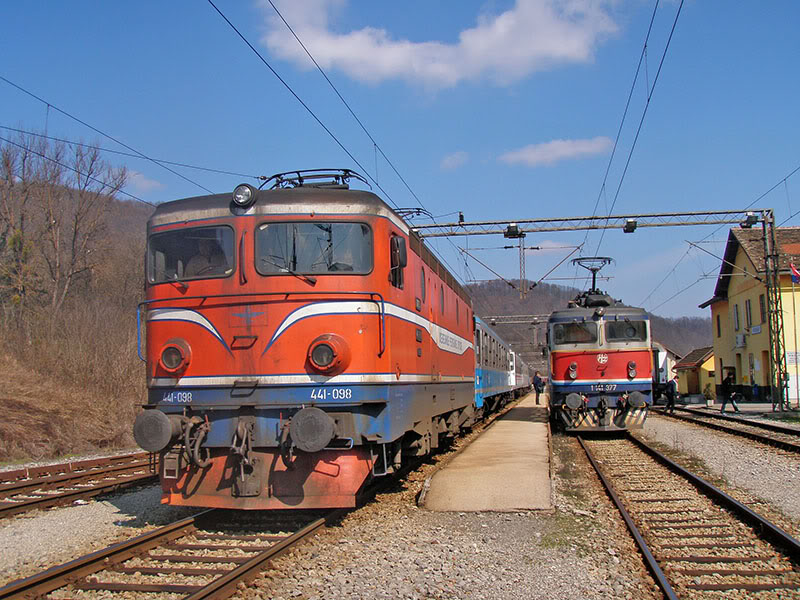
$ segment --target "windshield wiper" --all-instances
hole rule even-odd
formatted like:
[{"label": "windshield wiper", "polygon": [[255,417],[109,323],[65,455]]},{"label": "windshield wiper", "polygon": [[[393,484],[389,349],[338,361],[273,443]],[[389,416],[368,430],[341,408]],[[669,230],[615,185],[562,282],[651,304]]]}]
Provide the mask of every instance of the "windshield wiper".
[{"label": "windshield wiper", "polygon": [[180,280],[176,272],[173,279],[167,281],[177,288],[182,292],[186,291],[190,286],[185,282]]},{"label": "windshield wiper", "polygon": [[311,276],[299,273],[296,272],[286,266],[281,265],[265,257],[260,257],[261,261],[268,263],[276,267],[282,271],[290,274],[300,279],[313,286],[315,286],[317,281],[316,277]]}]

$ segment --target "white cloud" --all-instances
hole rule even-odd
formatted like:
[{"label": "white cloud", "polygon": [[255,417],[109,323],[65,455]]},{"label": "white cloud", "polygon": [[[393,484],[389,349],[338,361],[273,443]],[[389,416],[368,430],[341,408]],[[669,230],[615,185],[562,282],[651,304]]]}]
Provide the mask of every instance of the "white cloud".
[{"label": "white cloud", "polygon": [[[359,81],[370,83],[399,79],[434,89],[451,87],[465,81],[488,79],[499,85],[505,85],[521,79],[534,72],[552,68],[557,65],[592,61],[595,46],[604,38],[616,32],[617,27],[605,7],[614,0],[517,0],[512,8],[498,15],[477,14],[475,26],[460,32],[456,43],[449,44],[433,40],[418,42],[395,38],[386,29],[371,27],[339,33],[329,27],[330,14],[345,5],[347,0],[274,0],[283,15],[323,69],[336,69]],[[272,54],[293,62],[303,68],[314,68],[310,60],[267,1],[259,0],[266,18],[266,31],[260,40]]]},{"label": "white cloud", "polygon": [[158,181],[148,178],[141,173],[133,170],[127,170],[127,181],[137,192],[147,192],[162,189],[166,186]]},{"label": "white cloud", "polygon": [[559,161],[606,153],[612,147],[612,141],[607,137],[602,136],[589,139],[567,140],[554,140],[538,144],[532,144],[516,150],[510,151],[498,157],[499,161],[511,164],[523,164],[529,166],[552,165]]},{"label": "white cloud", "polygon": [[456,152],[448,155],[443,158],[440,164],[440,168],[444,170],[453,170],[462,166],[468,162],[469,156],[467,152],[461,151]]}]

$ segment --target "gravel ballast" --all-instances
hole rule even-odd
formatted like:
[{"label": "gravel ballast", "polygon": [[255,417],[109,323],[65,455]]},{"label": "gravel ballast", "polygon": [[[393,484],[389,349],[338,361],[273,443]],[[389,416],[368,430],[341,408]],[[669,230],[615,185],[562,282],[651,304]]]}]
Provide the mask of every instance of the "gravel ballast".
[{"label": "gravel ballast", "polygon": [[196,513],[200,510],[160,505],[161,489],[157,486],[149,486],[108,496],[100,500],[80,501],[72,506],[25,513],[16,517],[0,520],[0,585],[34,574],[44,568],[69,561],[112,544],[141,534],[184,517]]},{"label": "gravel ballast", "polygon": [[[554,439],[554,510],[550,513],[433,513],[417,507],[416,499],[425,479],[448,453],[439,456],[363,509],[355,511],[308,543],[275,561],[251,586],[238,592],[240,598],[465,598],[506,599],[527,598],[658,598],[630,539],[571,438]],[[0,579],[4,583],[69,560],[199,511],[159,505],[159,488],[151,487],[76,506],[35,512],[0,522],[0,546],[13,551],[0,553]]]},{"label": "gravel ballast", "polygon": [[800,496],[797,492],[800,481],[800,456],[763,445],[757,442],[668,418],[650,415],[645,425],[644,432],[645,439],[657,441],[681,453],[695,456],[704,462],[710,472],[734,486],[748,491],[756,497],[765,500],[800,525]]}]

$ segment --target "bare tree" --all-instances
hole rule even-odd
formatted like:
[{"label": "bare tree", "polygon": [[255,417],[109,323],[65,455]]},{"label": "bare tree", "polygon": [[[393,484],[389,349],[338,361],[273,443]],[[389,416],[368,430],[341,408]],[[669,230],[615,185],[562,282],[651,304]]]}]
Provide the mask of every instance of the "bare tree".
[{"label": "bare tree", "polygon": [[89,275],[91,271],[102,259],[104,236],[105,215],[108,211],[110,198],[124,186],[126,178],[126,169],[115,169],[103,161],[97,149],[74,145],[65,157],[69,170],[64,169],[44,187],[38,197],[42,218],[40,252],[47,270],[49,305],[53,314],[59,311],[77,279]]},{"label": "bare tree", "polygon": [[39,280],[34,261],[35,238],[32,199],[35,188],[50,174],[42,162],[48,151],[47,144],[32,137],[19,136],[16,142],[8,143],[0,149],[0,302],[17,317],[24,311],[30,297],[34,297],[39,290]]}]

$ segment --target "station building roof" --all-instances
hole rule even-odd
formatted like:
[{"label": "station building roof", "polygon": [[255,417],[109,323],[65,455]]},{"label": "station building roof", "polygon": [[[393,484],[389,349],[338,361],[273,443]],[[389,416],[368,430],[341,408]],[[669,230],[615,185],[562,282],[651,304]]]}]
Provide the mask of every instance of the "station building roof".
[{"label": "station building roof", "polygon": [[699,367],[713,355],[713,346],[696,348],[691,351],[673,367],[676,370],[686,370]]},{"label": "station building roof", "polygon": [[[733,264],[740,248],[742,249],[755,268],[757,273],[764,273],[764,241],[762,228],[747,229],[735,227],[730,229],[722,263],[715,288],[713,297],[698,306],[704,309],[717,301],[728,299],[728,288],[733,270]],[[789,263],[793,262],[800,268],[800,226],[793,227],[780,227],[775,229],[779,255],[778,263],[780,272],[787,274],[790,270]]]}]

